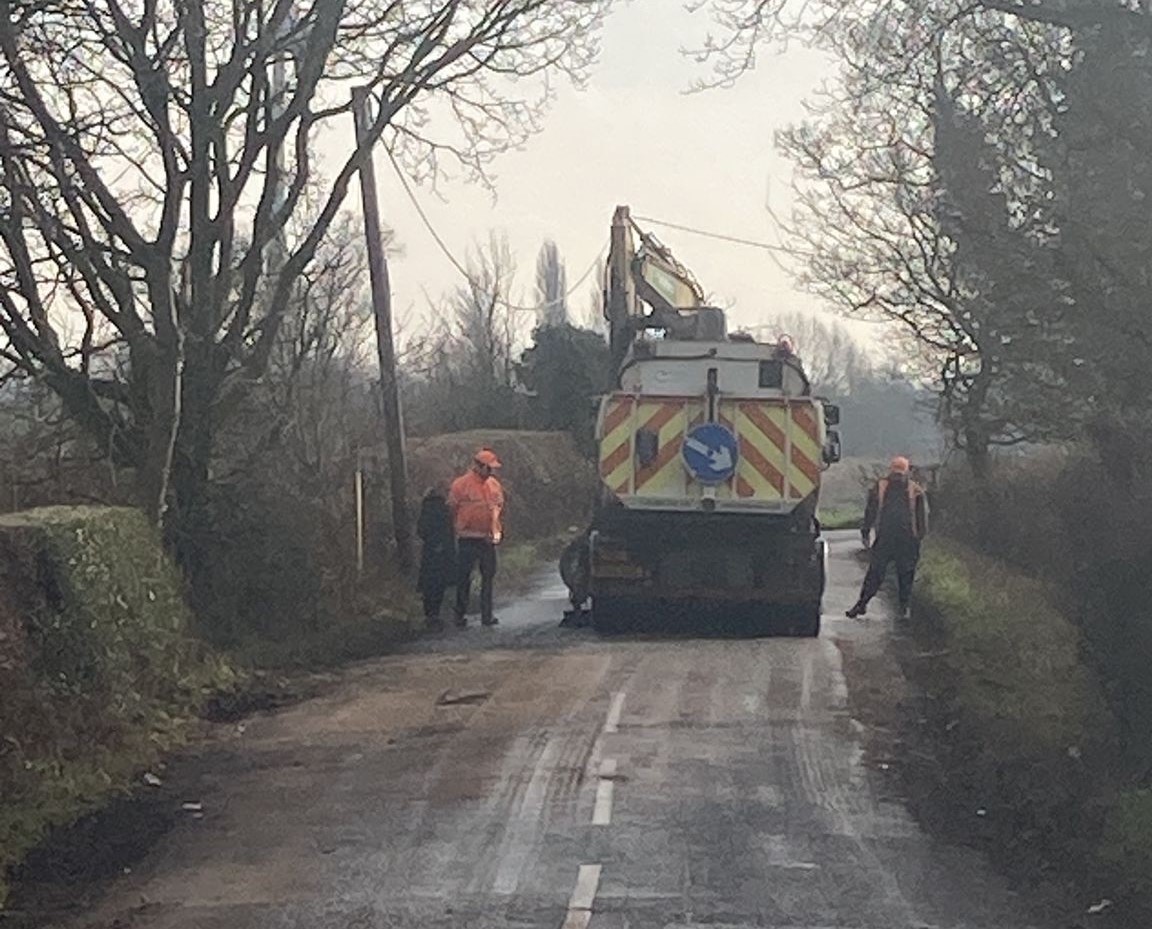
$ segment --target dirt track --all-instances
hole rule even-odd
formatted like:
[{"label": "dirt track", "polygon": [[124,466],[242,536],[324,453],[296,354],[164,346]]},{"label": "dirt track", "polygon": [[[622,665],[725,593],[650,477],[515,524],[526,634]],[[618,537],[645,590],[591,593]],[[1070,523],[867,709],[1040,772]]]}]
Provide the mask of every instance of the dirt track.
[{"label": "dirt track", "polygon": [[861,725],[852,719],[838,644],[875,643],[880,615],[869,628],[840,618],[860,577],[851,534],[836,536],[824,636],[818,640],[697,638],[600,640],[588,631],[558,628],[564,592],[554,585],[503,611],[499,630],[473,629],[417,643],[404,653],[358,667],[330,695],[222,732],[220,742],[186,769],[184,789],[203,805],[203,819],[186,818],[133,873],[118,881],[100,904],[67,926],[144,929],[532,927],[778,929],[1014,929],[1037,925],[976,854],[937,843],[922,833],[867,760]]}]

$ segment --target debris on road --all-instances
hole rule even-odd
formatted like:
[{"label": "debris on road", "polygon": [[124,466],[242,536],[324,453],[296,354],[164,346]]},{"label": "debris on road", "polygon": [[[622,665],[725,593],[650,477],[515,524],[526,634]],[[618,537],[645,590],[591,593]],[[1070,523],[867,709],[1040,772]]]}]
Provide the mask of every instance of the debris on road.
[{"label": "debris on road", "polygon": [[1110,899],[1104,899],[1086,909],[1089,915],[1099,915],[1112,907],[1113,903]]},{"label": "debris on road", "polygon": [[143,781],[147,786],[154,787],[158,787],[162,786],[163,782],[161,778],[151,772],[148,772],[143,775]]},{"label": "debris on road", "polygon": [[490,691],[480,690],[465,690],[461,691],[450,689],[443,692],[436,702],[436,706],[478,705],[487,701],[491,695]]}]

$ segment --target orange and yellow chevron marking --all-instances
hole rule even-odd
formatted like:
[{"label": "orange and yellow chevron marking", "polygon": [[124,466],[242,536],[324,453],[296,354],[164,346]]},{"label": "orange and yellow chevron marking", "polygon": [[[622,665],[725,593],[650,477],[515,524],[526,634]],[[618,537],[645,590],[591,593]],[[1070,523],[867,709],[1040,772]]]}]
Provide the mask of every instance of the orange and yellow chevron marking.
[{"label": "orange and yellow chevron marking", "polygon": [[605,483],[617,494],[629,493],[633,472],[633,412],[637,404],[632,396],[620,395],[611,398],[603,422],[600,446],[600,474]]},{"label": "orange and yellow chevron marking", "polygon": [[635,480],[635,492],[651,495],[678,495],[684,492],[684,475],[678,461],[682,446],[686,425],[687,403],[682,400],[651,401],[642,400],[639,405],[637,420],[638,430],[653,433],[658,437],[657,444],[658,451],[654,460],[643,466],[637,465]]},{"label": "orange and yellow chevron marking", "polygon": [[781,404],[758,401],[744,401],[739,404],[737,417],[741,447],[736,489],[739,497],[774,500],[803,498],[816,489],[820,473],[819,461],[818,423],[808,404]]},{"label": "orange and yellow chevron marking", "polygon": [[805,403],[791,403],[790,407],[792,424],[792,457],[794,495],[803,498],[815,490],[819,483],[821,472],[822,450],[819,435],[819,426],[813,407]]},{"label": "orange and yellow chevron marking", "polygon": [[[817,488],[821,471],[820,423],[811,403],[756,400],[722,400],[717,411],[717,421],[739,436],[739,463],[732,481],[716,488],[718,497],[777,501],[803,499]],[[600,475],[615,494],[677,497],[687,493],[689,479],[679,459],[687,431],[706,420],[705,402],[700,398],[635,396],[621,393],[610,398],[602,420],[600,450]],[[636,436],[643,431],[656,436],[656,456],[643,466],[637,459]]]},{"label": "orange and yellow chevron marking", "polygon": [[755,401],[739,403],[737,410],[738,433],[740,440],[740,459],[737,471],[737,495],[743,498],[760,498],[766,500],[779,500],[784,498],[785,476],[784,450],[786,439],[779,421],[772,416],[773,412],[783,413],[782,408]]}]

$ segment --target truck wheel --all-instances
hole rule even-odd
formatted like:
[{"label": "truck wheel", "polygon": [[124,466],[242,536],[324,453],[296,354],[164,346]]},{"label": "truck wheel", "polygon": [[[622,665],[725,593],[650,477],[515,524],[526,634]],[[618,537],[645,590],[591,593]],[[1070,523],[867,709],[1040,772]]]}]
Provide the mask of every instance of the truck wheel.
[{"label": "truck wheel", "polygon": [[593,596],[592,601],[592,625],[597,634],[608,635],[621,631],[624,610],[621,602],[618,598],[598,597]]},{"label": "truck wheel", "polygon": [[797,637],[812,638],[818,637],[820,633],[822,611],[820,603],[799,608],[791,629],[793,635]]}]

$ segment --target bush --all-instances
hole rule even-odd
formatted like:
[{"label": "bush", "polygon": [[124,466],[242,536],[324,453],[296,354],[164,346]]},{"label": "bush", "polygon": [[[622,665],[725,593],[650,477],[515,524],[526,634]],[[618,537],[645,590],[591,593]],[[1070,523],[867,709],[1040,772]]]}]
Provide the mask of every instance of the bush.
[{"label": "bush", "polygon": [[179,740],[186,722],[211,692],[233,680],[230,671],[189,634],[190,616],[183,600],[180,576],[163,554],[157,536],[141,513],[128,508],[58,508],[36,510],[0,518],[0,730],[0,900],[3,872],[52,827],[68,822],[127,788],[136,774]]},{"label": "bush", "polygon": [[1101,857],[1112,873],[1115,880],[1128,897],[1152,901],[1152,789],[1123,791],[1113,802],[1106,821],[1101,846]]},{"label": "bush", "polygon": [[1125,766],[1137,782],[1152,775],[1152,677],[1146,671],[1152,655],[1152,573],[1146,569],[1152,553],[1152,472],[1139,471],[1125,484],[1087,448],[1048,448],[1023,457],[999,460],[988,486],[980,486],[960,470],[950,470],[933,502],[945,531],[987,555],[1002,559],[1045,582],[1081,631],[1085,653],[1103,683],[1109,705],[1118,722]]},{"label": "bush", "polygon": [[[420,616],[412,579],[402,576],[394,563],[387,456],[378,448],[363,449],[366,562],[364,577],[357,576],[354,481],[357,455],[350,449],[326,448],[323,473],[311,473],[288,460],[276,468],[261,468],[212,488],[209,513],[200,536],[207,580],[199,585],[195,609],[203,634],[216,646],[239,656],[244,663],[265,667],[317,667],[376,654],[409,633],[408,620]],[[583,458],[568,434],[491,430],[409,440],[410,510],[415,517],[421,496],[430,485],[450,480],[467,468],[478,446],[492,445],[505,462],[502,479],[507,496],[505,555],[530,559],[534,543],[554,537],[572,525],[583,526],[596,493],[595,468]],[[514,566],[506,565],[500,573],[506,579]]]},{"label": "bush", "polygon": [[1092,837],[1098,829],[1095,800],[1113,756],[1113,726],[1096,680],[1080,659],[1078,632],[1073,623],[1053,606],[1046,587],[958,544],[936,539],[926,546],[917,596],[919,610],[938,639],[927,679],[937,698],[937,727],[944,757],[945,790],[970,812],[983,808],[1001,850],[1042,863],[1090,855]]}]

